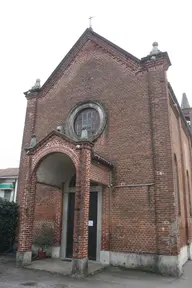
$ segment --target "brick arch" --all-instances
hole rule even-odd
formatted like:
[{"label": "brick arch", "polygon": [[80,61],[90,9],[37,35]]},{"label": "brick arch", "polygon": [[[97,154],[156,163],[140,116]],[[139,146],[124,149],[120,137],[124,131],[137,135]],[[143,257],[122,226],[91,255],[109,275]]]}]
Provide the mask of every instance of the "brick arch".
[{"label": "brick arch", "polygon": [[40,150],[33,156],[32,161],[32,175],[35,174],[38,167],[41,162],[44,158],[45,157],[51,154],[59,152],[60,153],[66,154],[72,161],[77,171],[79,164],[79,157],[78,153],[71,148],[66,146],[60,145],[58,146],[54,147],[45,147],[41,150]]}]

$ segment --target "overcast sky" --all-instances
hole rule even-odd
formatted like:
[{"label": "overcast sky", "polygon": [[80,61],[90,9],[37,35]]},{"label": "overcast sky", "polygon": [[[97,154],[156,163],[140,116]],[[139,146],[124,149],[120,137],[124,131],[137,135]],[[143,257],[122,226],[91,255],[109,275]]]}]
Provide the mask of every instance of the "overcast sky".
[{"label": "overcast sky", "polygon": [[182,93],[186,92],[190,103],[192,104],[192,75],[191,71],[192,63],[192,42],[191,38],[192,22],[190,0],[163,0],[159,1],[149,0],[97,0],[93,1],[88,0],[0,0],[0,35],[1,39],[0,52],[0,124],[1,128],[0,155],[0,168],[13,167],[19,166],[20,152],[25,115],[26,101],[23,92],[29,89],[34,85],[36,78],[40,78],[42,85],[65,55],[88,26],[88,16],[96,16],[93,20],[93,30],[139,58],[146,56],[150,52],[152,42],[158,41],[160,50],[168,52],[172,65],[169,70],[168,76],[177,97],[180,103]]}]

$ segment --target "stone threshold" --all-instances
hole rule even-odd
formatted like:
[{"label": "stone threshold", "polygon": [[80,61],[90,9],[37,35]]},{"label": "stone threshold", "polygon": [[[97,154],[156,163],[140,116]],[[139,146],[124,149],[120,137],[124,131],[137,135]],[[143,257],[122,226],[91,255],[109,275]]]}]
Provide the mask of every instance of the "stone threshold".
[{"label": "stone threshold", "polygon": [[25,268],[34,270],[43,271],[55,274],[58,274],[75,278],[82,278],[99,273],[108,267],[109,267],[109,265],[105,265],[95,261],[88,261],[88,273],[85,275],[73,275],[71,274],[72,266],[72,262],[67,259],[66,260],[68,261],[58,259],[54,259],[50,258],[49,259],[39,260],[34,261],[29,265],[25,266]]}]

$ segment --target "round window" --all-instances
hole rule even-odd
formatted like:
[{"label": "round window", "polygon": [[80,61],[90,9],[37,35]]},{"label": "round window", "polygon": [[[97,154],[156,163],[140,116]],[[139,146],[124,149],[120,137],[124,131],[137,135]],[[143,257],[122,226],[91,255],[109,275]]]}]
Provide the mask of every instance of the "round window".
[{"label": "round window", "polygon": [[67,136],[75,140],[80,140],[83,134],[82,131],[86,129],[87,130],[88,138],[91,141],[95,140],[103,131],[105,127],[106,123],[106,115],[103,106],[99,103],[92,101],[88,101],[90,102],[85,102],[77,104],[71,111],[69,115],[66,123],[65,132]]},{"label": "round window", "polygon": [[88,108],[79,112],[76,117],[74,123],[74,129],[77,136],[80,137],[83,129],[86,129],[88,133],[88,136],[89,138],[95,135],[97,132],[99,128],[100,124],[100,119],[98,111],[93,108]]}]

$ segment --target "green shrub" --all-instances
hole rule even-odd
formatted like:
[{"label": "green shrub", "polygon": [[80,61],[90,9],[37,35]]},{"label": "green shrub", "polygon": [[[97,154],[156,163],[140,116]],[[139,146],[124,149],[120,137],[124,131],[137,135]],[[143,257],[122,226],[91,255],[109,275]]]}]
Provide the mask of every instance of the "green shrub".
[{"label": "green shrub", "polygon": [[11,247],[12,247],[15,241],[16,231],[16,229],[18,221],[18,206],[16,203],[12,202],[10,202],[1,198],[0,199],[0,252],[4,252],[7,250]]}]

